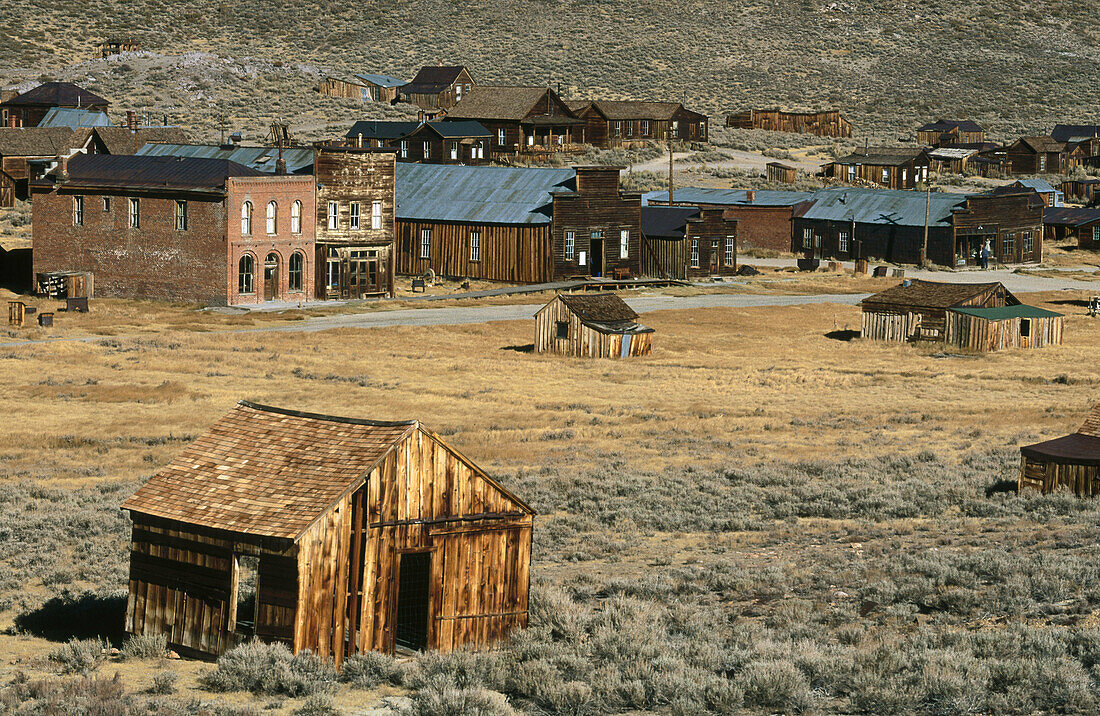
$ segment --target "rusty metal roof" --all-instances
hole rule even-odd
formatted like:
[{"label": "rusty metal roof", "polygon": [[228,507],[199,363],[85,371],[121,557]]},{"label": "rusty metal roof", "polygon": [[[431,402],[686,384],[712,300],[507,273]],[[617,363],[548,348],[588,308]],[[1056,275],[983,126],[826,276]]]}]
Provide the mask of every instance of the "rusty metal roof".
[{"label": "rusty metal roof", "polygon": [[122,504],[124,510],[235,532],[295,539],[345,493],[358,485],[392,448],[418,427],[416,421],[389,422],[352,419],[286,410],[242,401]]},{"label": "rusty metal roof", "polygon": [[1100,208],[1048,207],[1043,208],[1043,224],[1050,226],[1078,227],[1094,223],[1100,222]]},{"label": "rusty metal roof", "polygon": [[[258,171],[270,174],[275,172],[280,149],[273,147],[203,145],[176,143],[147,143],[135,152],[137,156],[153,156],[218,159],[237,163]],[[311,171],[314,164],[314,151],[312,147],[283,147],[282,154],[287,166],[287,172],[292,174]]]},{"label": "rusty metal roof", "polygon": [[553,190],[572,188],[575,169],[493,167],[397,163],[395,216],[400,219],[496,224],[549,224]]}]

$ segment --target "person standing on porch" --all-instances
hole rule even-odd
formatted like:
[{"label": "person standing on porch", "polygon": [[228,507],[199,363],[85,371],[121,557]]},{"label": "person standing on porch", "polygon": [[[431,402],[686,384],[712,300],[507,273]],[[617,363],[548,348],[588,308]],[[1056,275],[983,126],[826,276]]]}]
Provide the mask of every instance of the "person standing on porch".
[{"label": "person standing on porch", "polygon": [[982,247],[980,251],[980,260],[982,270],[988,269],[990,256],[992,255],[991,243],[987,240]]}]

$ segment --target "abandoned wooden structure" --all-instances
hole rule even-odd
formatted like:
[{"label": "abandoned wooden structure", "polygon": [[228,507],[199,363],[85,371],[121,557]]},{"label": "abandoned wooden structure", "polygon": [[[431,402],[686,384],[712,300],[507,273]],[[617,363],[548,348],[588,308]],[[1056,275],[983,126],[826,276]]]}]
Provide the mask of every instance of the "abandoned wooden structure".
[{"label": "abandoned wooden structure", "polygon": [[445,121],[477,121],[492,134],[489,158],[500,159],[522,155],[533,155],[538,158],[554,153],[574,153],[583,151],[586,138],[586,120],[577,117],[552,89],[545,87],[519,86],[488,86],[480,85],[475,87],[447,113]]},{"label": "abandoned wooden structure", "polygon": [[979,149],[973,148],[948,146],[935,148],[928,151],[928,155],[932,172],[943,174],[962,174],[971,170],[971,162],[979,153]]},{"label": "abandoned wooden structure", "polygon": [[115,38],[98,43],[93,57],[100,59],[106,58],[126,52],[135,52],[140,51],[141,47],[139,42],[131,38]]},{"label": "abandoned wooden structure", "polygon": [[1065,200],[1088,205],[1093,205],[1097,203],[1097,195],[1100,188],[1100,178],[1088,178],[1084,179],[1070,179],[1063,182],[1059,187],[1063,194]]},{"label": "abandoned wooden structure", "polygon": [[403,161],[443,164],[463,164],[472,165],[488,163],[491,134],[486,128],[476,121],[449,121],[447,122],[428,122],[422,123],[405,135],[395,140],[391,140],[387,145],[399,147],[398,160]]},{"label": "abandoned wooden structure", "polygon": [[790,112],[778,110],[761,110],[753,109],[729,115],[726,119],[726,126],[731,128],[746,129],[758,129],[794,133],[805,133],[823,136],[847,138],[852,136],[852,123],[837,110],[814,112]]},{"label": "abandoned wooden structure", "polygon": [[1043,493],[1050,493],[1060,489],[1071,490],[1078,498],[1100,494],[1100,405],[1096,405],[1078,430],[1065,436],[1021,447],[1021,465],[1018,487],[1019,491],[1025,488],[1038,490]]},{"label": "abandoned wooden structure", "polygon": [[[527,623],[530,553],[534,510],[417,421],[389,422],[332,417],[241,402],[121,505],[133,521],[125,630],[134,635],[164,635],[179,653],[213,658],[250,636],[286,643],[295,653],[307,649],[339,666],[345,657],[368,651],[439,650],[486,646]],[[240,585],[254,576],[254,603],[242,603]]]},{"label": "abandoned wooden structure", "polygon": [[643,206],[641,215],[642,249],[640,258],[642,275],[675,279],[702,278],[719,275],[735,275],[737,270],[738,219],[725,217],[725,209],[719,206]]},{"label": "abandoned wooden structure", "polygon": [[1043,210],[1044,241],[1073,241],[1081,249],[1100,249],[1100,208],[1048,207]]},{"label": "abandoned wooden structure", "polygon": [[611,293],[594,294],[560,294],[538,311],[535,318],[536,327],[535,350],[540,353],[552,353],[569,356],[596,358],[622,358],[648,355],[652,348],[652,329],[637,322],[638,316],[618,295]]},{"label": "abandoned wooden structure", "polygon": [[80,133],[65,127],[15,129],[8,127],[0,129],[0,207],[13,207],[16,200],[25,200],[29,198],[29,183],[41,177],[58,156],[67,156],[75,151],[85,149],[90,141],[87,129]]},{"label": "abandoned wooden structure", "polygon": [[411,82],[400,87],[398,91],[400,99],[432,113],[442,113],[450,109],[469,95],[475,84],[469,71],[464,66],[447,66],[439,65],[422,67]]},{"label": "abandoned wooden structure", "polygon": [[780,162],[770,162],[766,164],[765,173],[767,181],[777,183],[794,183],[797,178],[797,168]]},{"label": "abandoned wooden structure", "polygon": [[323,299],[358,299],[375,296],[392,296],[394,292],[394,212],[396,200],[395,150],[391,148],[374,148],[343,146],[317,147],[314,168],[316,187],[316,296]]},{"label": "abandoned wooden structure", "polygon": [[999,282],[981,283],[947,283],[908,279],[898,285],[864,299],[861,303],[861,336],[866,339],[904,342],[923,341],[942,342],[979,351],[997,350],[1008,347],[1038,347],[1061,342],[1062,326],[1060,314],[1024,305]]},{"label": "abandoned wooden structure", "polygon": [[687,109],[681,103],[646,101],[580,100],[567,103],[576,116],[586,121],[585,139],[587,143],[600,148],[629,147],[655,141],[708,142],[707,116]]},{"label": "abandoned wooden structure", "polygon": [[1034,136],[1021,138],[1004,148],[1003,152],[1013,174],[1049,174],[1068,173],[1077,163],[1066,149],[1072,146],[1064,142],[1059,142],[1048,136]]},{"label": "abandoned wooden structure", "polygon": [[927,181],[931,162],[927,152],[922,148],[896,147],[868,147],[823,165],[824,175],[851,184],[862,184],[902,190],[915,188],[918,183]]},{"label": "abandoned wooden structure", "polygon": [[944,120],[940,119],[922,126],[917,131],[917,142],[923,145],[931,147],[948,147],[961,145],[982,144],[986,142],[986,130],[979,124],[971,120]]},{"label": "abandoned wooden structure", "polygon": [[6,100],[0,103],[0,124],[5,127],[15,126],[29,128],[36,127],[39,123],[52,108],[59,107],[98,110],[107,113],[110,102],[96,94],[71,83],[63,82],[47,82]]},{"label": "abandoned wooden structure", "polygon": [[356,74],[348,76],[326,76],[318,86],[318,92],[323,96],[358,99],[364,102],[394,102],[397,98],[399,88],[405,85],[405,81],[389,76],[377,74]]},{"label": "abandoned wooden structure", "polygon": [[992,258],[998,263],[1037,263],[1043,260],[1043,216],[1045,201],[1033,188],[1020,185],[1005,185],[987,193],[967,196],[963,204],[955,210],[952,219],[954,231],[954,265],[959,266],[979,264],[981,248],[988,242],[992,250]]}]

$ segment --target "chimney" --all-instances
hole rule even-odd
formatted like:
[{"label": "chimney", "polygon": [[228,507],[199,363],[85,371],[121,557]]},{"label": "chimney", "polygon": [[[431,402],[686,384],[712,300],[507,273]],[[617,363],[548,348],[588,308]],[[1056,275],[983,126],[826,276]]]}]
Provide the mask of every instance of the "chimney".
[{"label": "chimney", "polygon": [[9,115],[8,122],[8,126],[11,128],[18,128],[18,119],[14,113]]},{"label": "chimney", "polygon": [[66,183],[69,179],[69,174],[67,165],[68,163],[68,156],[59,154],[57,158],[58,163],[57,172],[57,183]]},{"label": "chimney", "polygon": [[126,125],[133,133],[136,129],[136,115],[135,111],[131,110],[127,110],[126,115]]},{"label": "chimney", "polygon": [[746,199],[747,203],[753,203],[755,198],[755,191],[750,189],[746,191]]}]

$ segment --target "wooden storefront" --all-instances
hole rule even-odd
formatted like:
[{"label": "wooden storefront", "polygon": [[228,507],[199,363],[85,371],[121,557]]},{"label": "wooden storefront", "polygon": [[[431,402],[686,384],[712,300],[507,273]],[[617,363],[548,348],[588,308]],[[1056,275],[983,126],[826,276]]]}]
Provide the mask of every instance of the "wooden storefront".
[{"label": "wooden storefront", "polygon": [[1048,493],[1062,489],[1071,491],[1080,498],[1100,494],[1100,405],[1094,406],[1089,416],[1077,432],[1061,437],[1031,445],[1021,447],[1021,464],[1018,485],[1019,490],[1026,488]]},{"label": "wooden storefront", "polygon": [[567,356],[597,358],[622,358],[648,355],[651,351],[653,329],[637,323],[637,314],[616,294],[559,294],[536,314],[535,351],[541,353],[553,353]]},{"label": "wooden storefront", "polygon": [[[296,652],[307,649],[340,665],[345,657],[361,652],[482,647],[526,625],[533,510],[418,422],[380,422],[310,414],[242,402],[122,505],[133,517],[130,577],[125,629],[135,635],[165,635],[172,647],[186,654],[213,658],[250,636],[287,643]],[[246,575],[255,581],[255,601],[246,612],[239,592]]]}]

